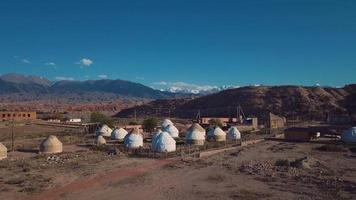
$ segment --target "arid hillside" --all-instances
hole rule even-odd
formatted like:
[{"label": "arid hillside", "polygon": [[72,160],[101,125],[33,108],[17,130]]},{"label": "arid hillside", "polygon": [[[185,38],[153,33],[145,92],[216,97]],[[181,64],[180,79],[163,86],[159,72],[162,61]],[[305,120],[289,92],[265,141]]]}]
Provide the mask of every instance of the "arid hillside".
[{"label": "arid hillside", "polygon": [[281,86],[269,87],[265,86],[257,87],[245,87],[223,91],[215,94],[193,99],[157,101],[150,102],[149,104],[121,111],[115,116],[122,117],[131,117],[135,110],[137,115],[154,115],[167,116],[167,109],[169,109],[171,116],[187,118],[194,118],[200,110],[201,116],[234,116],[236,113],[236,107],[240,105],[243,109],[246,115],[253,116],[262,117],[270,111],[277,114],[285,116],[292,119],[314,119],[318,120],[325,119],[329,113],[348,113],[355,114],[356,108],[356,89],[355,85],[349,85],[342,88],[303,87],[299,86]]}]

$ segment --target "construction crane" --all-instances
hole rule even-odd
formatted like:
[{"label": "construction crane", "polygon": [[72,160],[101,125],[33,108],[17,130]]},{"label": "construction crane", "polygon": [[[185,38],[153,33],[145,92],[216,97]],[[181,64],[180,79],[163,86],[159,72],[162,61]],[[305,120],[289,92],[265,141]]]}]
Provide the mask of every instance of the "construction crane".
[{"label": "construction crane", "polygon": [[246,117],[242,108],[240,104],[238,104],[237,108],[236,106],[237,121],[239,123],[243,123],[244,120],[246,120]]}]

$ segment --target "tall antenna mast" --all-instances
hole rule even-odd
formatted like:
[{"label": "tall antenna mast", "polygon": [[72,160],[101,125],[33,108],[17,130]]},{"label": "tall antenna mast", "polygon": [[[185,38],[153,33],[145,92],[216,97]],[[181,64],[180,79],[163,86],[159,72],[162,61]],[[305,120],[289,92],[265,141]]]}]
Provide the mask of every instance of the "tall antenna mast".
[{"label": "tall antenna mast", "polygon": [[198,121],[199,123],[201,116],[200,110],[199,109],[196,117],[196,118]]}]

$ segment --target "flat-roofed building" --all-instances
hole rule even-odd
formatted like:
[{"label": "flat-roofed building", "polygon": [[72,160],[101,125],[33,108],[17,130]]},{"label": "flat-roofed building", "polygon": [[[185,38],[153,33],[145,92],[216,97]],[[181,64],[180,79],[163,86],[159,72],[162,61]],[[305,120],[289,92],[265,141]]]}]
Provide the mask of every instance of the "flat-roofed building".
[{"label": "flat-roofed building", "polygon": [[35,120],[37,119],[37,115],[36,112],[27,112],[9,111],[0,111],[0,121],[30,121]]},{"label": "flat-roofed building", "polygon": [[272,113],[269,113],[267,117],[267,121],[266,122],[267,128],[274,129],[279,129],[284,128],[286,122],[286,118],[285,117],[281,117],[276,115]]},{"label": "flat-roofed building", "polygon": [[224,125],[222,126],[227,126],[228,123],[237,123],[237,118],[233,118],[221,117],[203,117],[199,120],[199,124],[201,124],[205,125],[210,124],[210,120],[217,120],[222,121],[220,122]]}]

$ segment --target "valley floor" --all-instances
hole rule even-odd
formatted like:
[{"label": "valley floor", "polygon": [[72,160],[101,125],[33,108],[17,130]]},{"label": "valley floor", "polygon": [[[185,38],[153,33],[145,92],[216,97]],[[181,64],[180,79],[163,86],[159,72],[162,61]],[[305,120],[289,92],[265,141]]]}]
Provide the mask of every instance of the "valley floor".
[{"label": "valley floor", "polygon": [[100,199],[220,199],[356,199],[356,155],[347,149],[337,149],[337,151],[322,151],[316,148],[324,145],[316,143],[288,143],[275,140],[264,142],[202,159],[183,158],[163,160],[128,158],[124,156],[105,155],[101,152],[89,151],[80,151],[73,153],[65,153],[55,157],[37,156],[20,160],[10,158],[0,165],[0,199]]}]

